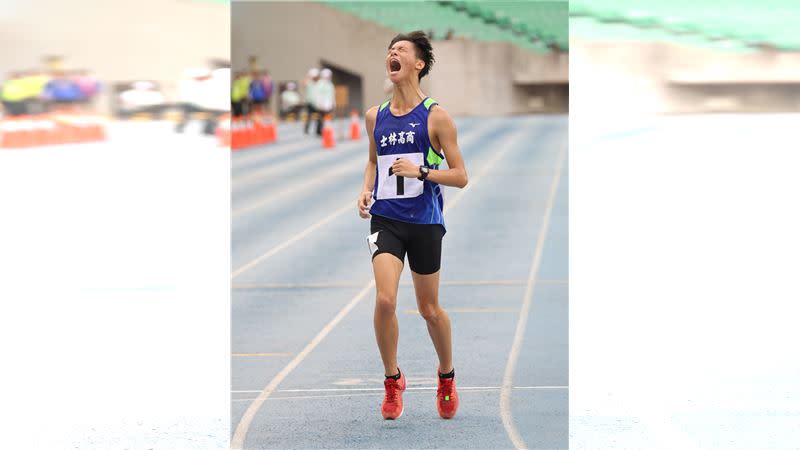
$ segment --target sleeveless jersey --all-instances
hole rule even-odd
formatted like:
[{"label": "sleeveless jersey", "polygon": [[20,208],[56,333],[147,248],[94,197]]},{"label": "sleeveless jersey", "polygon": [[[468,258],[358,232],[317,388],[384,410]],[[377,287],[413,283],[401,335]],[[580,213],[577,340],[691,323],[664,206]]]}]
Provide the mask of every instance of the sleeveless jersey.
[{"label": "sleeveless jersey", "polygon": [[399,158],[407,159],[418,166],[424,165],[436,171],[445,157],[432,148],[427,127],[430,108],[438,102],[428,97],[410,112],[402,116],[395,116],[390,112],[389,100],[379,106],[374,132],[377,154],[376,182],[373,191],[374,202],[369,213],[405,222],[420,224],[440,224],[444,227],[442,190],[438,184],[428,180],[421,181],[416,178],[398,177],[391,172],[392,163]]}]

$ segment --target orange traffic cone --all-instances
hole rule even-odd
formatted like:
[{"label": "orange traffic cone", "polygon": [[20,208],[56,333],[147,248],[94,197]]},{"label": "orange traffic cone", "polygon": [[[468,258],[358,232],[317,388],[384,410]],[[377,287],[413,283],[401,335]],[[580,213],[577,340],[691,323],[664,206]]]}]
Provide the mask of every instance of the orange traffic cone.
[{"label": "orange traffic cone", "polygon": [[267,142],[271,143],[276,141],[278,137],[277,134],[277,129],[273,120],[271,117],[267,116],[265,125],[267,133]]},{"label": "orange traffic cone", "polygon": [[358,114],[354,109],[351,114],[350,136],[351,140],[356,140],[360,139],[360,130],[361,130],[359,121]]},{"label": "orange traffic cone", "polygon": [[246,125],[241,118],[233,118],[231,125],[231,150],[238,150],[244,148],[246,145]]},{"label": "orange traffic cone", "polygon": [[0,124],[0,148],[15,148],[24,147],[22,131],[18,120],[14,119],[4,119]]},{"label": "orange traffic cone", "polygon": [[259,114],[256,113],[251,116],[252,124],[252,143],[255,145],[267,143],[269,139],[267,129],[264,123],[263,117]]},{"label": "orange traffic cone", "polygon": [[322,132],[322,140],[323,148],[331,148],[335,147],[335,143],[334,130],[331,124],[331,117],[329,113],[324,116],[324,124]]}]

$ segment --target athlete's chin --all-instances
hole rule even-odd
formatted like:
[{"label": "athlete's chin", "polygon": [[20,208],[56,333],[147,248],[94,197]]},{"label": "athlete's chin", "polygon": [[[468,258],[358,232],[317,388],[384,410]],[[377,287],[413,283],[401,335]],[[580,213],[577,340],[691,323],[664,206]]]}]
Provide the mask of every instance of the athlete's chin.
[{"label": "athlete's chin", "polygon": [[389,78],[392,82],[396,84],[403,80],[404,77],[399,70],[394,72],[389,72]]}]

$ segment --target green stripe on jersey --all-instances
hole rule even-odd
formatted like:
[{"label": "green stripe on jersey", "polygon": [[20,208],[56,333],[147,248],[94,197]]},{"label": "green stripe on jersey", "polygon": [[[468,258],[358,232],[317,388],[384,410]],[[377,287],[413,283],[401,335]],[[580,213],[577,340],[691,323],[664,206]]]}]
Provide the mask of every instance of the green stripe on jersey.
[{"label": "green stripe on jersey", "polygon": [[431,105],[438,102],[431,98],[427,98],[424,102],[424,104],[425,108],[429,110]]},{"label": "green stripe on jersey", "polygon": [[390,101],[388,99],[386,102],[382,103],[379,107],[379,112],[386,108],[388,105]]},{"label": "green stripe on jersey", "polygon": [[442,164],[440,163],[444,160],[431,148],[433,147],[429,147],[429,148],[427,156],[427,160],[428,164],[432,166],[435,165]]}]

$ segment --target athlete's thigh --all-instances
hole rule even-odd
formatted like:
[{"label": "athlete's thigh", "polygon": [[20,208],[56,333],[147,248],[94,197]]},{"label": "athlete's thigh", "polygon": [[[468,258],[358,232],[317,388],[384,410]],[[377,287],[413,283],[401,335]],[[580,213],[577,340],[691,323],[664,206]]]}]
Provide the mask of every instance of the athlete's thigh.
[{"label": "athlete's thigh", "polygon": [[400,275],[403,269],[406,250],[405,245],[400,236],[401,232],[393,221],[373,215],[370,224],[371,233],[367,239],[369,248],[372,254],[373,270],[376,282],[376,288],[377,292],[396,296]]},{"label": "athlete's thigh", "polygon": [[399,282],[403,267],[403,263],[395,256],[389,253],[382,253],[372,258],[373,268],[376,285],[376,292],[386,295],[396,300]]},{"label": "athlete's thigh", "polygon": [[407,252],[410,269],[420,275],[429,275],[439,271],[441,264],[442,240],[444,233],[444,229],[441,225],[435,224],[433,225],[414,225],[407,241]]}]

